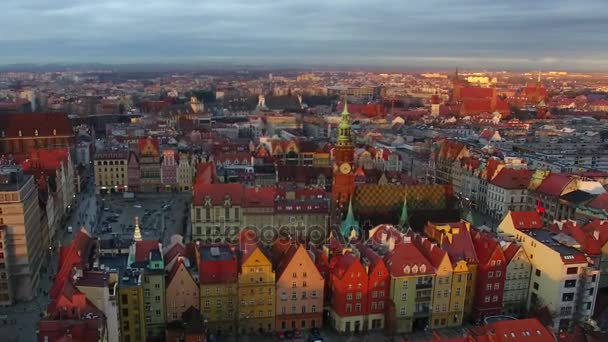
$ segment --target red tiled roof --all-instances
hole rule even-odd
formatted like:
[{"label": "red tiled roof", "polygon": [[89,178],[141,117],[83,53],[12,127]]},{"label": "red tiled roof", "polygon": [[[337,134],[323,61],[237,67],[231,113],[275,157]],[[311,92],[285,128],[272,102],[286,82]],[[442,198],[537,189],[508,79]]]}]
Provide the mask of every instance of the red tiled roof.
[{"label": "red tiled roof", "polygon": [[492,138],[494,136],[495,132],[496,131],[487,128],[483,130],[479,136],[481,138],[488,140]]},{"label": "red tiled roof", "polygon": [[536,229],[543,228],[543,224],[539,213],[535,211],[511,211],[510,214],[514,225],[516,229],[520,230],[521,229]]},{"label": "red tiled roof", "polygon": [[581,229],[587,233],[597,237],[596,238],[601,246],[604,246],[608,241],[608,221],[604,220],[593,220],[582,227]]},{"label": "red tiled roof", "polygon": [[[389,271],[393,277],[399,277],[408,275],[419,274],[431,274],[435,272],[435,270],[431,263],[425,257],[415,245],[411,241],[403,240],[403,243],[396,243],[394,249],[385,255],[385,262]],[[410,272],[408,274],[405,270],[406,266],[409,266]],[[417,273],[414,272],[415,265],[418,270]]]},{"label": "red tiled roof", "polygon": [[204,205],[205,197],[209,196],[211,199],[212,205],[223,205],[224,202],[227,196],[230,197],[232,204],[239,206],[243,204],[243,194],[244,192],[242,184],[232,183],[220,183],[216,184],[205,184],[194,189],[193,198],[193,205]]},{"label": "red tiled roof", "polygon": [[253,188],[244,188],[244,193],[243,195],[246,207],[250,208],[255,207],[265,207],[270,208],[274,206],[276,195],[277,197],[277,191],[276,187],[257,187]]},{"label": "red tiled roof", "polygon": [[156,155],[160,155],[159,143],[158,139],[152,137],[148,137],[146,138],[142,138],[138,140],[138,146],[140,154],[142,153],[148,144],[148,142],[151,142],[155,150],[154,154]]},{"label": "red tiled roof", "polygon": [[510,242],[503,246],[503,253],[506,261],[508,264],[517,253],[520,249],[521,247],[517,244],[513,242]]},{"label": "red tiled roof", "polygon": [[186,249],[184,245],[180,243],[176,243],[165,253],[164,254],[164,259],[165,263],[169,263],[176,257],[181,256],[185,256],[186,254]]},{"label": "red tiled roof", "polygon": [[150,252],[156,249],[159,249],[159,242],[156,240],[144,240],[142,241],[137,241],[135,246],[136,250],[135,257],[135,262],[143,262],[148,260]]},{"label": "red tiled roof", "polygon": [[570,183],[571,179],[569,176],[555,173],[551,173],[550,175],[545,178],[536,190],[537,192],[551,196],[559,196],[564,188]]},{"label": "red tiled roof", "polygon": [[200,283],[205,284],[228,283],[233,283],[237,281],[238,275],[238,265],[236,256],[232,247],[227,244],[214,244],[210,245],[205,245],[201,246],[201,251],[205,248],[211,248],[216,247],[227,250],[230,254],[230,258],[224,258],[216,260],[205,260],[201,258],[199,265],[199,279]]},{"label": "red tiled roof", "polygon": [[66,168],[69,155],[69,152],[67,148],[64,149],[60,148],[58,149],[36,149],[31,151],[28,159],[24,160],[21,164],[24,171],[37,170],[58,170],[63,163]]},{"label": "red tiled roof", "polygon": [[[183,267],[185,268],[186,267],[183,260],[183,257],[178,257],[178,258],[170,272],[167,278],[167,287],[173,280],[173,279],[179,270],[179,269]],[[192,278],[192,275],[189,270],[186,269],[186,273],[194,280],[194,278]]]},{"label": "red tiled roof", "polygon": [[480,264],[488,264],[493,254],[497,252],[502,255],[502,250],[498,241],[493,237],[483,232],[476,231],[471,233],[473,237],[473,242],[477,255]]},{"label": "red tiled roof", "polygon": [[495,177],[490,180],[490,183],[501,188],[510,190],[521,189],[527,189],[529,185],[533,172],[532,170],[524,169],[517,169],[503,168]]},{"label": "red tiled roof", "polygon": [[557,234],[562,233],[570,236],[577,241],[580,246],[578,249],[590,255],[597,255],[601,254],[602,245],[598,239],[599,237],[599,233],[597,239],[593,234],[593,230],[589,229],[583,229],[574,221],[567,220],[565,221],[556,222],[550,226],[548,229]]},{"label": "red tiled roof", "polygon": [[460,89],[460,97],[463,99],[487,99],[492,98],[494,93],[494,89],[492,88],[470,87],[464,87]]},{"label": "red tiled roof", "polygon": [[248,164],[251,164],[251,154],[247,152],[230,152],[226,153],[221,153],[214,156],[214,161],[219,164],[219,163],[223,164],[229,161],[229,164],[234,164],[235,160],[241,166],[244,161]]},{"label": "red tiled roof", "polygon": [[[21,113],[19,114],[5,114],[0,117],[0,129],[4,134],[4,138],[34,137],[61,136],[74,136],[72,126],[66,113]],[[39,133],[36,135],[36,129]],[[21,130],[21,136],[19,133]]]},{"label": "red tiled roof", "polygon": [[84,264],[88,262],[88,258],[93,244],[93,240],[86,230],[79,230],[69,246],[61,248],[59,257],[58,266],[59,269],[55,277],[55,280],[49,293],[51,298],[55,299],[61,292],[68,280],[72,275],[74,268],[79,265],[84,267]]},{"label": "red tiled roof", "polygon": [[[440,246],[447,251],[452,262],[455,263],[463,260],[469,263],[478,263],[478,259],[471,235],[464,222],[451,222],[447,223],[435,224],[431,223],[431,225],[449,225],[452,231],[450,239],[446,234],[443,233],[439,241]],[[459,232],[454,233],[456,227]]]},{"label": "red tiled roof", "polygon": [[332,274],[334,274],[338,279],[342,279],[346,275],[350,269],[356,265],[362,268],[360,261],[353,253],[349,252],[344,254],[336,256],[335,259],[337,259],[334,266],[331,270]]},{"label": "red tiled roof", "polygon": [[591,201],[585,205],[592,208],[604,210],[608,210],[608,193],[604,193],[597,196]]},{"label": "red tiled roof", "polygon": [[550,330],[542,325],[538,319],[534,318],[528,318],[530,319],[510,320],[497,321],[475,330],[485,331],[485,335],[492,336],[492,341],[501,342],[512,341],[523,342],[527,341],[540,342],[554,342],[555,338]]}]

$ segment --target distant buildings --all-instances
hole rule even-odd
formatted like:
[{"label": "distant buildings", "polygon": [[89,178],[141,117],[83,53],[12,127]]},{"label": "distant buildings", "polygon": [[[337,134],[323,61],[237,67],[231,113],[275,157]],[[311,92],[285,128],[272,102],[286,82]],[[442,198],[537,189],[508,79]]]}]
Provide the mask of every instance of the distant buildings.
[{"label": "distant buildings", "polygon": [[70,148],[74,142],[74,133],[67,114],[63,113],[17,113],[2,115],[0,121],[0,154],[26,155],[35,149],[48,148]]}]

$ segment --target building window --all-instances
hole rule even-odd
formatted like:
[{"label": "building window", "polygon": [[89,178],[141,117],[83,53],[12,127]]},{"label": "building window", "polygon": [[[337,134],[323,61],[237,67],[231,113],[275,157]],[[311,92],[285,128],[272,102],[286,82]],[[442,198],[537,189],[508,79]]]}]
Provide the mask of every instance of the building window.
[{"label": "building window", "polygon": [[573,301],[574,297],[574,293],[564,293],[562,296],[562,301],[567,302]]},{"label": "building window", "polygon": [[352,309],[352,305],[350,304],[346,304],[346,311],[347,313],[351,313]]},{"label": "building window", "polygon": [[502,274],[501,275],[501,271],[496,271],[496,278],[500,278]]},{"label": "building window", "polygon": [[494,290],[498,290],[500,286],[500,284],[499,283],[495,283],[494,286]]},{"label": "building window", "polygon": [[311,311],[312,313],[316,313],[316,305],[313,304],[311,307]]},{"label": "building window", "polygon": [[492,289],[492,284],[486,284],[486,290],[488,291]]},{"label": "building window", "polygon": [[489,303],[490,301],[490,296],[488,295],[489,296],[485,296],[484,301],[485,303]]},{"label": "building window", "polygon": [[489,271],[488,274],[488,278],[493,278],[493,271]]},{"label": "building window", "polygon": [[492,299],[493,302],[497,302],[498,300],[498,296],[496,295],[494,295]]},{"label": "building window", "polygon": [[564,287],[569,288],[575,287],[576,285],[576,279],[572,279],[574,280],[566,280],[564,286]]},{"label": "building window", "polygon": [[576,267],[571,267],[567,268],[567,274],[570,275],[577,274],[578,272],[578,268]]},{"label": "building window", "polygon": [[401,307],[400,310],[400,316],[405,316],[406,314],[406,309],[405,307]]},{"label": "building window", "polygon": [[407,293],[403,292],[405,293],[402,293],[401,298],[401,300],[406,301],[407,299]]},{"label": "building window", "polygon": [[347,297],[347,300],[352,300],[352,293],[348,293],[346,297]]},{"label": "building window", "polygon": [[356,295],[356,300],[360,300],[362,298],[362,294],[361,292],[357,292]]},{"label": "building window", "polygon": [[538,269],[535,270],[535,275],[538,277],[542,276],[541,275],[541,271]]}]

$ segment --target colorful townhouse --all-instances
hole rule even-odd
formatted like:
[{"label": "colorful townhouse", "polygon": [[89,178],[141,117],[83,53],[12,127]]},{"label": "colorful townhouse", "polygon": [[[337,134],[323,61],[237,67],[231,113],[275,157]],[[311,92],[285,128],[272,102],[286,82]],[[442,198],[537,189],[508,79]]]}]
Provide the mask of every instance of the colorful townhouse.
[{"label": "colorful townhouse", "polygon": [[384,330],[386,326],[387,311],[389,307],[390,281],[390,275],[385,263],[381,256],[373,250],[369,245],[359,244],[356,247],[359,253],[362,264],[365,268],[368,279],[368,288],[367,299],[368,297],[367,310],[368,314],[364,326],[364,330]]},{"label": "colorful townhouse", "polygon": [[482,320],[486,317],[500,314],[502,310],[506,269],[506,260],[499,242],[496,238],[489,233],[477,231],[471,231],[473,242],[478,259],[479,265],[477,272],[476,294],[474,302],[473,319]]},{"label": "colorful townhouse", "polygon": [[198,265],[200,288],[200,308],[202,318],[207,321],[209,331],[218,335],[235,333],[237,325],[237,317],[238,299],[237,295],[238,269],[237,255],[232,247],[226,244],[201,244],[198,250]]},{"label": "colorful townhouse", "polygon": [[178,186],[178,179],[177,174],[178,164],[176,158],[175,151],[171,149],[166,149],[163,153],[162,161],[160,168],[160,177],[161,187],[162,191],[169,192],[177,190]]},{"label": "colorful townhouse", "polygon": [[238,245],[240,256],[239,261],[238,290],[238,328],[240,333],[260,333],[275,331],[275,272],[270,257],[266,255],[257,238],[254,231],[250,230],[245,230],[240,233]]},{"label": "colorful townhouse", "polygon": [[435,269],[412,241],[411,237],[404,234],[391,225],[382,225],[370,230],[370,241],[380,250],[387,250],[383,257],[390,274],[390,298],[394,307],[391,319],[387,324],[388,330],[394,333],[404,333],[424,329],[429,325],[433,298]]},{"label": "colorful townhouse", "polygon": [[309,253],[303,245],[293,243],[283,252],[277,252],[278,255],[274,255],[274,259],[278,259],[276,270],[276,329],[282,331],[298,329],[302,330],[317,327],[322,327],[323,316],[324,280]]},{"label": "colorful townhouse", "polygon": [[141,177],[141,173],[139,163],[139,158],[135,152],[131,151],[129,153],[127,165],[127,176],[128,180],[127,183],[129,192],[141,192],[141,185],[140,181]]},{"label": "colorful townhouse", "polygon": [[526,312],[526,306],[531,274],[531,266],[530,261],[524,250],[519,243],[513,241],[502,244],[503,253],[507,263],[504,286],[503,305],[502,314],[518,317]]},{"label": "colorful townhouse", "polygon": [[465,260],[461,260],[455,263],[452,262],[447,252],[425,237],[410,231],[408,234],[421,252],[432,264],[436,271],[433,295],[433,304],[430,325],[431,328],[442,328],[447,327],[460,326],[463,322],[465,294],[467,281],[468,268]]},{"label": "colorful townhouse", "polygon": [[161,172],[160,168],[161,164],[160,157],[160,149],[159,142],[156,138],[149,137],[143,138],[138,141],[139,163],[141,176],[140,183],[140,191],[145,192],[156,192],[160,191],[160,176]]},{"label": "colorful townhouse", "polygon": [[368,279],[367,273],[358,256],[358,255],[347,249],[341,254],[334,255],[330,261],[333,266],[330,273],[331,299],[329,313],[330,326],[338,332],[345,333],[357,333],[363,331],[367,313]]},{"label": "colorful townhouse", "polygon": [[141,232],[138,224],[136,220],[134,236],[135,240],[129,251],[127,266],[139,273],[141,277],[138,281],[137,287],[141,287],[143,292],[143,304],[139,310],[143,310],[145,321],[146,338],[164,338],[166,321],[165,298],[165,277],[164,260],[162,250],[162,245],[156,240],[141,240]]},{"label": "colorful townhouse", "polygon": [[557,331],[569,330],[575,322],[583,322],[589,319],[593,312],[599,286],[600,272],[597,265],[593,265],[586,255],[572,246],[578,244],[574,238],[562,232],[558,233],[544,228],[526,228],[528,221],[537,223],[538,217],[531,214],[533,212],[510,212],[498,226],[499,231],[518,240],[529,258],[532,268],[528,298],[528,310],[535,310],[545,308],[555,313],[553,329]]},{"label": "colorful townhouse", "polygon": [[199,286],[193,277],[188,267],[184,257],[178,256],[166,280],[167,287],[165,296],[166,302],[166,322],[170,322],[178,320],[182,320],[184,313],[191,308],[199,310],[200,299],[199,292]]},{"label": "colorful townhouse", "polygon": [[[454,285],[454,292],[458,287],[462,278],[458,277],[460,275],[466,278],[465,284],[464,301],[464,310],[463,315],[465,319],[472,317],[477,277],[478,261],[477,256],[470,232],[470,223],[464,221],[438,224],[429,222],[424,229],[425,233],[432,240],[437,242],[439,247],[447,252],[454,266],[455,273],[457,269],[458,276],[456,278],[457,281]],[[454,306],[459,302],[455,301]]]}]

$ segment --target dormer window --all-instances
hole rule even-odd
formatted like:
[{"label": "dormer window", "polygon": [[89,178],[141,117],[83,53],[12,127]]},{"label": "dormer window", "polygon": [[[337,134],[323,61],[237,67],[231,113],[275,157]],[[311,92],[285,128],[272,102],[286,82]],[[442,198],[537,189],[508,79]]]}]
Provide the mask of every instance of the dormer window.
[{"label": "dormer window", "polygon": [[53,135],[56,135],[57,131],[56,133],[56,129],[53,129]]},{"label": "dormer window", "polygon": [[20,129],[18,132],[18,136],[21,137],[22,136],[22,132]]},{"label": "dormer window", "polygon": [[35,130],[34,133],[35,136],[38,136],[38,130]]}]

